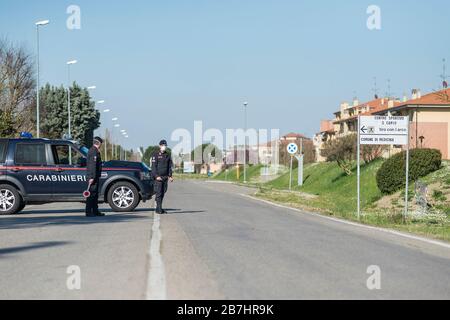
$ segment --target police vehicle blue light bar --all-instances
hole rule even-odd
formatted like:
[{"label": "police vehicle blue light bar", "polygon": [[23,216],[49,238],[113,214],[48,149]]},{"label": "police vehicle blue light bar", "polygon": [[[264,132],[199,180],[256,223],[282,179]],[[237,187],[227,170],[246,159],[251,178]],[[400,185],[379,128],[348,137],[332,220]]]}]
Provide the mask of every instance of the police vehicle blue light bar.
[{"label": "police vehicle blue light bar", "polygon": [[20,138],[29,139],[33,138],[33,135],[29,132],[21,132],[20,134]]}]

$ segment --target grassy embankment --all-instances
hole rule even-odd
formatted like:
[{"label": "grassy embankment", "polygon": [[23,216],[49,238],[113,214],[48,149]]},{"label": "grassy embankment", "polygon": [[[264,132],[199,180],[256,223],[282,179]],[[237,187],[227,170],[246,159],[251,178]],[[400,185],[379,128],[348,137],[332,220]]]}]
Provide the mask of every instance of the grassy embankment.
[{"label": "grassy embankment", "polygon": [[[238,168],[234,167],[228,170],[228,172],[224,171],[222,171],[213,177],[211,178],[215,180],[220,180],[234,182],[239,182],[243,183],[244,181],[244,177],[243,170],[242,166],[239,170],[239,177],[238,179],[237,173],[237,169]],[[254,184],[259,182],[260,175],[261,173],[261,169],[264,167],[261,165],[255,165],[253,166],[249,166],[248,165],[246,175],[247,173],[247,181]]]},{"label": "grassy embankment", "polygon": [[[362,214],[360,222],[377,226],[386,227],[450,241],[450,164],[446,161],[440,170],[421,179],[429,185],[429,199],[433,206],[430,210],[431,214],[421,218],[413,213],[418,209],[414,197],[414,188],[413,183],[409,190],[411,215],[406,222],[403,221],[404,191],[388,196],[383,196],[376,185],[376,173],[382,163],[382,159],[361,167],[361,200]],[[291,192],[287,191],[289,184],[289,174],[284,175],[268,183],[260,185],[260,189],[256,196],[270,201],[294,207],[351,220],[357,221],[356,208],[357,197],[356,192],[356,168],[352,176],[345,176],[336,163],[321,163],[306,166],[304,176],[304,187],[294,187]],[[295,172],[293,181],[297,181],[297,173]]]}]

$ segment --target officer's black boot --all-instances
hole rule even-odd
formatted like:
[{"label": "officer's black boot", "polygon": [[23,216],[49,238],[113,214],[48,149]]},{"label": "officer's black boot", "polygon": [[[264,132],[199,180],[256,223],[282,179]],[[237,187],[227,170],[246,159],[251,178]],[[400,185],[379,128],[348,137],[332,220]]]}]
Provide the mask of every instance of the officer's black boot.
[{"label": "officer's black boot", "polygon": [[156,204],[156,208],[155,212],[158,214],[162,214],[162,206],[160,201],[157,201]]}]

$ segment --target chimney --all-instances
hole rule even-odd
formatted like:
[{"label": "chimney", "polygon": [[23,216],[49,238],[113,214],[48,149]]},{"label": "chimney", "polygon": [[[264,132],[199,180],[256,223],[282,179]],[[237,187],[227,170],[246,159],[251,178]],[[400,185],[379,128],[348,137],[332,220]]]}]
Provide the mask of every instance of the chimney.
[{"label": "chimney", "polygon": [[403,95],[403,97],[402,101],[405,102],[408,100],[406,93]]},{"label": "chimney", "polygon": [[412,100],[414,100],[418,99],[418,90],[416,89],[412,89]]},{"label": "chimney", "polygon": [[383,97],[381,100],[381,104],[383,107],[385,103],[385,99]]},{"label": "chimney", "polygon": [[394,106],[394,100],[390,99],[388,102],[388,108],[393,108]]},{"label": "chimney", "polygon": [[343,102],[341,105],[341,110],[342,114],[346,109],[348,109],[349,104],[347,102]]},{"label": "chimney", "polygon": [[421,94],[421,90],[419,89],[417,89],[417,99],[420,99],[422,97]]},{"label": "chimney", "polygon": [[359,100],[355,97],[353,100],[353,107],[355,107],[359,105]]}]

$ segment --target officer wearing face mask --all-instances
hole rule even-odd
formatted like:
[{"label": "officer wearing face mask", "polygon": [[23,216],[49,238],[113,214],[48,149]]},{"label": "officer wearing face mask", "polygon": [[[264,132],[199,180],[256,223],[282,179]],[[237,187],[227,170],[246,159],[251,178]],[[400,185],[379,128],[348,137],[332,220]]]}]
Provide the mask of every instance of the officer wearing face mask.
[{"label": "officer wearing face mask", "polygon": [[156,203],[156,214],[163,214],[167,212],[162,209],[162,205],[165,193],[167,192],[168,182],[173,182],[172,173],[172,167],[173,165],[171,157],[167,152],[167,143],[164,139],[159,143],[160,151],[155,153],[152,158],[152,175],[154,179],[154,187]]}]

